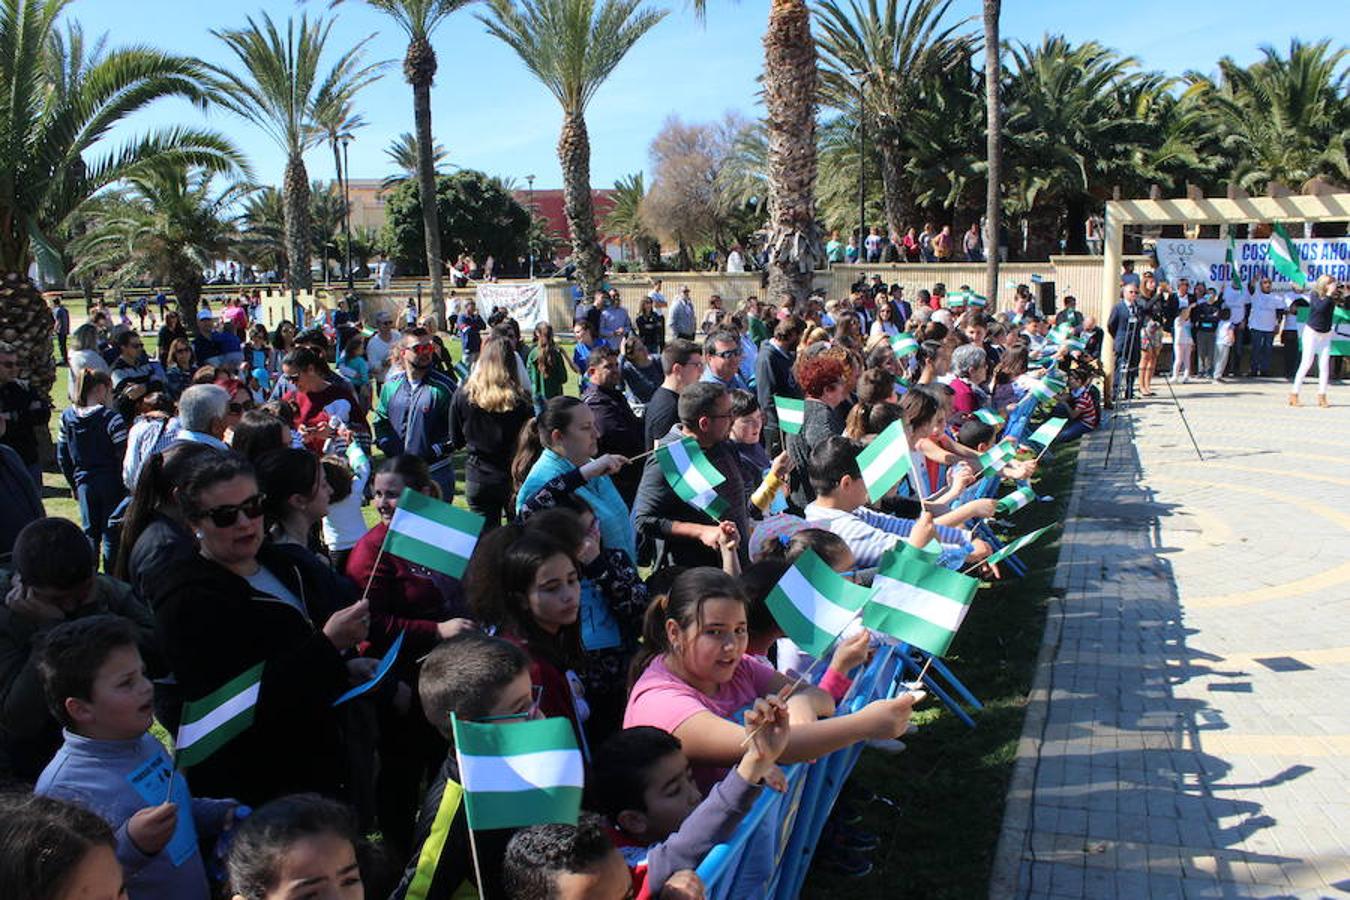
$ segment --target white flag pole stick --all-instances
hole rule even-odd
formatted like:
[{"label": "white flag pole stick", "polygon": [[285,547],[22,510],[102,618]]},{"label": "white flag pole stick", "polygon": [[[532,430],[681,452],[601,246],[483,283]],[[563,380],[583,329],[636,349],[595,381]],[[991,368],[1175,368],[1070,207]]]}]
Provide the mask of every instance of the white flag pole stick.
[{"label": "white flag pole stick", "polygon": [[923,687],[924,679],[935,656],[934,654],[929,654],[928,658],[921,669],[919,674],[916,679],[912,682],[909,683],[918,687]]},{"label": "white flag pole stick", "polygon": [[[486,896],[473,827],[468,823],[467,810],[465,822],[468,833],[477,890],[480,900],[485,900]],[[459,743],[456,739],[454,748],[457,766],[462,784],[463,770],[462,759],[459,750]],[[455,714],[452,713],[452,736],[454,732]]]},{"label": "white flag pole stick", "polygon": [[[778,694],[778,699],[782,701],[788,700],[822,662],[831,657],[836,646],[846,630],[863,614],[864,607],[860,607],[848,621],[834,637],[824,652],[814,660],[805,672],[799,675],[795,681],[781,689]],[[747,746],[761,728],[756,728],[746,735],[741,744],[742,747]]]}]

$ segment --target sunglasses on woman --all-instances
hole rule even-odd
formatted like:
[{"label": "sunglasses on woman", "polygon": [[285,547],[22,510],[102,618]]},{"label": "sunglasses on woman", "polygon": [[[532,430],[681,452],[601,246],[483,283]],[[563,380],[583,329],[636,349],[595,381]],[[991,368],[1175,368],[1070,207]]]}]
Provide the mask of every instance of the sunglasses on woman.
[{"label": "sunglasses on woman", "polygon": [[240,513],[250,520],[256,519],[263,515],[265,494],[259,493],[248,498],[240,504],[231,504],[214,507],[203,511],[198,518],[204,519],[209,518],[216,527],[223,528],[233,526],[237,521]]}]

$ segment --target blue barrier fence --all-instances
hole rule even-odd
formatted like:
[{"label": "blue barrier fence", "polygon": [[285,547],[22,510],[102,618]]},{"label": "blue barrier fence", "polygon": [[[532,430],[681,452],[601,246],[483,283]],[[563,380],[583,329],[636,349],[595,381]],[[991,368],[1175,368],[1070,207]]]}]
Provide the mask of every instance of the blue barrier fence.
[{"label": "blue barrier fence", "polygon": [[[815,761],[783,767],[789,787],[782,793],[766,791],[727,843],[714,846],[697,870],[709,900],[742,900],[749,897],[791,900],[799,895],[817,845],[841,789],[857,761],[863,746],[857,743]],[[904,644],[885,644],[856,679],[839,707],[840,713],[855,712],[873,700],[895,696],[907,676],[914,676],[928,659],[928,654]],[[981,710],[982,705],[940,659],[933,658],[924,687],[971,728],[975,722],[962,704]],[[1003,433],[1020,441],[1025,435],[1038,402],[1029,394],[1011,413]],[[995,474],[971,486],[962,499],[993,497],[1001,481]],[[981,526],[981,536],[998,546],[998,541],[986,524]],[[1019,576],[1027,570],[1012,556],[1006,561]]]}]

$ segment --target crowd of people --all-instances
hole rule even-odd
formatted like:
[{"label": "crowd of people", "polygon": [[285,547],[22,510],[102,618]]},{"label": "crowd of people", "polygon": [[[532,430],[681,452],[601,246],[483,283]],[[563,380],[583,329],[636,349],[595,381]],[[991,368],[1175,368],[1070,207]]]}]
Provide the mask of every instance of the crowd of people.
[{"label": "crowd of people", "polygon": [[1124,382],[1119,386],[1124,397],[1153,396],[1153,381],[1159,371],[1183,385],[1198,380],[1219,382],[1243,376],[1243,356],[1246,349],[1245,377],[1272,377],[1277,344],[1284,377],[1292,383],[1289,405],[1298,406],[1302,384],[1314,365],[1318,368],[1317,404],[1326,407],[1329,381],[1338,371],[1341,357],[1331,358],[1335,309],[1350,302],[1344,286],[1325,274],[1302,290],[1286,285],[1277,288],[1269,276],[1242,283],[1207,284],[1179,276],[1175,285],[1160,279],[1154,269],[1136,273],[1133,262],[1125,261],[1121,277],[1121,294],[1106,323]]},{"label": "crowd of people", "polygon": [[[79,502],[81,524],[43,515],[33,455],[19,436],[51,413],[13,379],[13,352],[0,346],[4,478],[28,480],[25,498],[3,510],[0,549],[9,576],[0,617],[0,772],[29,790],[0,798],[0,884],[23,883],[19,897],[69,897],[76,888],[125,884],[131,898],[205,898],[222,889],[244,899],[312,896],[448,898],[476,888],[485,897],[698,897],[697,862],[740,822],[760,792],[782,784],[777,764],[812,760],[861,741],[898,753],[918,692],[834,714],[874,643],[865,630],[840,643],[817,685],[785,690],[811,663],[773,621],[765,599],[791,564],[809,550],[848,578],[866,581],[886,551],[903,542],[938,550],[941,566],[1000,577],[978,523],[996,516],[995,500],[971,496],[1003,421],[1052,366],[1068,379],[1054,403],[1068,441],[1098,426],[1101,328],[1067,304],[1052,323],[1024,289],[998,313],[958,301],[941,284],[912,298],[874,277],[840,298],[716,301],[698,318],[685,288],[668,301],[658,281],[630,315],[619,293],[603,289],[577,307],[570,354],[542,321],[529,336],[500,309],[482,318],[471,299],[456,305],[446,332],[393,312],[266,329],[241,299],[190,318],[166,311],[155,344],[102,309],[72,333],[70,406],[60,413],[58,461]],[[468,832],[451,717],[499,724],[564,717],[590,757],[582,819],[575,825]],[[416,494],[462,504],[484,520],[481,534],[459,579],[381,551],[400,502]],[[257,666],[262,673],[253,723],[207,758],[179,772],[156,733],[175,734],[184,708]],[[692,441],[723,478],[715,488],[726,512],[716,521],[674,489],[652,448]],[[873,502],[857,462],[869,441],[898,421],[910,442],[915,478]],[[877,837],[833,817],[815,864],[846,875],[866,874]],[[391,672],[363,697],[335,706],[336,698],[367,679],[397,640],[402,647]],[[1019,482],[1036,477],[1037,461],[1024,453],[994,471]],[[785,422],[778,397],[802,402],[801,427]]]}]

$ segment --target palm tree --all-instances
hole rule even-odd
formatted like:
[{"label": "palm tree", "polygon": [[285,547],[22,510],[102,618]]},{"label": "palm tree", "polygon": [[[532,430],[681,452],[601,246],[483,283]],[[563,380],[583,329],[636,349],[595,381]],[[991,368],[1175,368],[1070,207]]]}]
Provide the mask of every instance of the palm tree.
[{"label": "palm tree", "polygon": [[[337,195],[343,199],[342,215],[346,216],[347,180],[349,176],[343,164],[342,150],[345,143],[353,139],[355,131],[367,125],[363,117],[354,111],[354,104],[350,97],[333,97],[324,105],[316,108],[314,119],[323,139],[329,146],[334,157]],[[328,272],[325,265],[325,277]]]},{"label": "palm tree", "polygon": [[330,276],[329,259],[341,262],[339,241],[343,233],[345,202],[339,186],[327,185],[316,179],[310,184],[311,207],[311,251],[322,260],[323,281],[327,284]]},{"label": "palm tree", "polygon": [[27,272],[36,257],[43,272],[63,272],[60,238],[86,209],[94,196],[109,186],[163,164],[199,165],[217,172],[245,166],[243,157],[226,139],[214,133],[181,126],[156,129],[105,151],[107,132],[134,113],[165,97],[180,96],[202,106],[212,98],[200,62],[142,47],[87,54],[54,53],[58,21],[69,0],[0,0],[0,86],[6,99],[0,114],[0,260],[4,276],[0,288],[0,339],[17,346],[20,372],[38,391],[48,393],[54,380],[50,311]]},{"label": "palm tree", "polygon": [[239,222],[242,229],[238,238],[237,253],[245,264],[255,264],[278,271],[287,269],[287,246],[284,225],[284,202],[281,192],[272,186],[262,186],[243,200]]},{"label": "palm tree", "polygon": [[404,78],[413,87],[413,97],[417,158],[416,173],[421,201],[428,271],[430,275],[433,310],[439,321],[444,323],[443,268],[436,193],[437,160],[434,154],[430,93],[438,66],[437,58],[430,40],[431,33],[450,15],[471,0],[364,0],[370,5],[390,16],[408,36],[409,42],[403,63]]},{"label": "palm tree", "polygon": [[238,180],[218,190],[214,188],[214,172],[198,167],[164,165],[150,168],[126,179],[125,187],[95,200],[87,214],[88,229],[71,243],[70,250],[78,261],[71,274],[75,277],[95,277],[112,287],[131,285],[148,275],[155,283],[170,286],[186,319],[194,318],[200,297],[203,273],[236,247],[237,202],[255,188]]},{"label": "palm tree", "polygon": [[986,259],[986,296],[992,299],[997,298],[999,265],[999,239],[1001,211],[1002,147],[1002,120],[999,93],[1001,78],[1001,47],[999,32],[1001,0],[983,0],[985,68],[986,132],[986,193],[984,243]]},{"label": "palm tree", "polygon": [[659,255],[659,245],[651,233],[642,214],[642,204],[647,194],[643,172],[639,172],[622,177],[615,183],[612,198],[613,204],[604,219],[605,231],[625,242],[631,247],[635,258],[650,261],[654,247]]},{"label": "palm tree", "polygon": [[[413,134],[405,132],[391,142],[384,152],[396,168],[398,173],[387,177],[382,181],[382,188],[390,190],[410,178],[417,177],[419,154],[417,139]],[[441,144],[435,143],[432,153],[434,174],[440,174],[440,168],[449,153]]]},{"label": "palm tree", "polygon": [[816,267],[825,261],[822,233],[816,220],[815,191],[817,172],[816,142],[817,54],[810,26],[810,13],[804,0],[772,0],[764,39],[765,61],[762,84],[766,113],[768,147],[768,292],[774,299],[785,293],[804,301],[810,291]]},{"label": "palm tree", "polygon": [[1262,60],[1245,69],[1229,58],[1220,59],[1218,82],[1194,75],[1191,92],[1200,102],[1212,134],[1218,135],[1218,149],[1232,161],[1236,183],[1248,190],[1263,190],[1276,183],[1298,189],[1319,175],[1344,185],[1350,184],[1350,105],[1346,99],[1350,84],[1350,48],[1331,49],[1330,39],[1311,44],[1293,39],[1286,58],[1272,47],[1262,47]]},{"label": "palm tree", "polygon": [[892,233],[900,232],[914,214],[905,199],[912,194],[903,179],[908,142],[916,136],[911,120],[924,105],[926,90],[933,79],[942,79],[963,66],[974,49],[974,38],[962,32],[971,19],[944,24],[953,0],[905,0],[903,7],[895,0],[823,0],[817,8],[817,21],[822,34],[817,43],[821,56],[822,99],[828,106],[847,112],[857,110],[860,77],[864,82],[866,124],[881,152],[887,224]]},{"label": "palm tree", "polygon": [[595,93],[635,43],[667,14],[664,10],[639,10],[641,0],[566,0],[521,0],[518,7],[510,0],[490,0],[491,15],[480,17],[490,32],[514,50],[531,73],[557,98],[564,115],[558,146],[564,184],[564,209],[571,231],[573,255],[580,287],[587,296],[602,280],[603,270],[590,184],[590,145],[584,114]]},{"label": "palm tree", "polygon": [[289,282],[293,290],[307,291],[313,286],[309,263],[310,227],[310,185],[302,154],[324,138],[315,121],[318,110],[343,107],[358,91],[377,78],[384,63],[362,64],[362,56],[369,36],[343,52],[320,82],[319,69],[333,21],[300,19],[298,29],[294,19],[287,19],[284,35],[265,12],[260,23],[249,17],[247,28],[211,31],[236,56],[238,72],[212,65],[227,108],[256,126],[282,149],[287,159],[282,185]]}]

